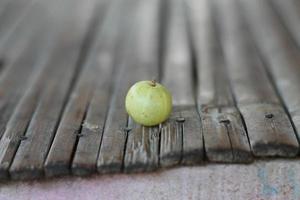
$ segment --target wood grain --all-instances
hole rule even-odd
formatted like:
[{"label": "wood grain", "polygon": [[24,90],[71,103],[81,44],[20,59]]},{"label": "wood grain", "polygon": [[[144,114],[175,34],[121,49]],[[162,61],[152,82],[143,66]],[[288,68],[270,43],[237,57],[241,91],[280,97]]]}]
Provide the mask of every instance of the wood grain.
[{"label": "wood grain", "polygon": [[[130,59],[127,65],[131,65],[146,71],[145,76],[149,79],[151,79],[151,75],[154,77],[159,77],[159,43],[160,11],[159,6],[162,4],[156,0],[151,2],[143,1],[137,9],[139,10],[138,20],[136,24],[139,28],[135,32],[136,37],[140,39],[133,43],[132,47],[135,57]],[[124,160],[124,171],[129,172],[150,171],[158,168],[159,154],[159,126],[150,127],[146,127],[136,123],[130,118],[128,125],[131,129],[128,133],[127,141]]]},{"label": "wood grain", "polygon": [[[1,50],[9,60],[5,61],[5,65],[8,65],[2,73],[0,80],[1,100],[1,120],[0,125],[2,138],[0,142],[1,155],[0,162],[0,178],[3,179],[8,177],[8,170],[19,144],[20,136],[24,133],[28,123],[31,119],[31,115],[36,105],[36,93],[29,98],[27,87],[31,88],[45,63],[48,52],[48,49],[51,45],[48,40],[49,34],[47,31],[52,32],[42,24],[45,22],[46,17],[39,17],[43,11],[35,8],[35,10],[23,20],[26,25],[22,24],[16,28],[16,32],[8,39],[6,44],[1,48]],[[21,31],[24,34],[20,34]]]},{"label": "wood grain", "polygon": [[[86,68],[97,75],[94,85],[92,97],[90,101],[80,135],[78,138],[78,142],[74,157],[72,164],[72,173],[78,175],[87,175],[96,171],[96,165],[102,136],[104,127],[111,94],[111,85],[113,84],[114,76],[112,76],[114,66],[117,62],[118,57],[121,53],[119,49],[124,38],[120,34],[120,30],[122,30],[121,21],[122,23],[121,17],[124,12],[122,9],[123,4],[118,1],[114,1],[108,8],[108,12],[105,20],[99,31],[95,40],[95,44],[91,51],[90,55],[87,60],[86,65],[91,68]],[[96,65],[96,69],[92,70],[93,68]]]},{"label": "wood grain", "polygon": [[[248,136],[245,129],[245,125],[244,125],[242,120],[241,115],[238,109],[234,107],[223,107],[225,108],[221,108],[221,112],[226,114],[225,115],[221,121],[226,128],[227,129],[231,144],[233,155],[233,162],[236,163],[248,163],[253,161],[253,159],[250,145],[249,144]],[[230,123],[227,122],[229,121]]]},{"label": "wood grain", "polygon": [[180,114],[180,110],[181,110],[178,106],[173,108],[172,114],[168,120],[163,124],[162,125],[160,132],[160,166],[164,167],[168,167],[173,166],[179,164],[182,159],[183,136],[181,135],[183,134],[182,129],[181,122],[177,122],[176,120]]},{"label": "wood grain", "polygon": [[159,138],[160,130],[158,126],[152,127],[151,128],[147,127],[137,124],[132,121],[129,122],[130,131],[128,134],[124,164],[124,172],[141,172],[150,171],[154,170],[158,168],[159,154]]},{"label": "wood grain", "polygon": [[[126,150],[126,144],[128,131],[127,115],[125,110],[124,101],[127,91],[132,84],[140,80],[149,80],[154,77],[157,77],[158,66],[154,66],[149,63],[149,56],[152,57],[147,49],[147,45],[150,45],[145,40],[144,36],[141,34],[144,30],[140,29],[140,27],[144,27],[144,20],[149,20],[148,15],[142,16],[143,12],[152,8],[145,5],[151,5],[151,2],[133,0],[125,5],[128,5],[125,15],[123,23],[125,27],[123,33],[128,38],[123,38],[126,42],[122,48],[124,55],[120,56],[121,61],[118,64],[118,73],[115,79],[114,87],[107,119],[104,130],[97,164],[98,172],[103,173],[112,173],[121,171],[123,166],[124,154]],[[124,51],[127,49],[132,49],[132,51]],[[132,9],[136,10],[138,12],[132,12]],[[138,45],[142,45],[138,49],[137,48]],[[149,34],[146,31],[145,34]],[[137,50],[141,50],[138,53]],[[139,56],[137,57],[137,52]]]},{"label": "wood grain", "polygon": [[222,35],[222,44],[224,51],[228,72],[235,97],[238,105],[247,104],[253,104],[263,102],[278,104],[279,100],[276,95],[271,83],[268,78],[265,70],[251,43],[244,26],[239,19],[237,9],[233,1],[229,0],[218,1],[217,7],[220,21],[219,23]]},{"label": "wood grain", "polygon": [[[101,63],[90,63],[84,66],[69,99],[65,109],[47,157],[45,164],[45,172],[46,176],[56,176],[70,173],[70,169],[73,153],[75,151],[78,139],[80,136],[82,129],[87,123],[85,120],[87,114],[87,110],[91,101],[92,96],[95,91],[95,85],[97,85],[98,87],[97,80],[105,81],[105,79],[110,79],[109,67],[105,66]],[[103,19],[107,18],[105,17],[108,1],[100,1],[97,7],[99,8],[97,11],[102,14],[98,17],[95,17],[97,22],[91,24],[91,28],[97,24],[99,31],[102,26],[102,22],[98,18]],[[91,29],[89,34],[90,40],[93,40],[93,36],[96,35],[95,30]],[[99,67],[108,68],[106,71]],[[103,93],[104,98],[109,94]],[[101,89],[106,88],[103,85]]]},{"label": "wood grain", "polygon": [[[5,126],[5,130],[2,137],[0,141],[0,147],[1,151],[0,158],[0,178],[3,179],[8,177],[8,169],[12,162],[15,154],[20,143],[23,139],[27,139],[24,135],[39,101],[43,88],[43,81],[48,77],[48,72],[44,73],[45,69],[45,64],[46,64],[49,51],[48,50],[52,45],[51,37],[48,28],[52,28],[48,24],[48,27],[39,26],[41,31],[36,31],[37,35],[33,35],[34,39],[30,41],[33,43],[30,47],[31,51],[22,55],[27,58],[30,66],[35,62],[38,67],[30,78],[31,80],[26,89],[23,96],[18,103],[7,123]],[[19,64],[15,66],[19,68],[24,67],[24,61]],[[41,48],[45,50],[41,51]]]},{"label": "wood grain", "polygon": [[[152,171],[162,167],[201,164],[205,158],[210,162],[247,163],[253,161],[253,156],[294,157],[299,153],[299,137],[296,132],[300,131],[300,68],[300,57],[297,21],[299,15],[298,2],[290,0],[286,3],[278,1],[242,0],[171,0],[161,1],[135,0],[67,1],[3,0],[0,4],[0,179],[18,180],[39,178],[45,175],[49,177],[70,174],[83,176],[98,173],[124,172],[128,173]],[[137,124],[126,113],[124,100],[129,87],[137,81],[155,78],[171,91],[173,98],[173,110],[169,119],[158,126],[148,127]]]},{"label": "wood grain", "polygon": [[[284,104],[287,111],[288,111],[297,132],[299,132],[299,114],[297,111],[299,110],[300,102],[298,96],[300,90],[299,83],[300,85],[299,78],[300,72],[299,68],[300,60],[300,55],[294,43],[290,39],[289,35],[279,22],[277,21],[275,16],[270,7],[264,2],[259,2],[249,3],[245,1],[240,1],[240,4],[247,22],[251,28],[250,30],[256,42],[257,49],[265,62],[269,75],[272,79],[274,85]],[[255,15],[250,11],[255,11]],[[298,148],[298,143],[294,145]],[[296,153],[296,149],[292,152]],[[296,139],[294,143],[297,143]]]},{"label": "wood grain", "polygon": [[[234,94],[236,98],[237,104],[244,118],[247,129],[250,142],[253,152],[255,156],[295,156],[298,150],[299,145],[291,123],[286,115],[274,88],[268,77],[267,73],[254,48],[243,24],[239,17],[236,5],[234,1],[228,0],[218,1],[218,7],[221,29],[223,37],[222,40],[230,78]],[[277,116],[280,112],[280,120],[266,120],[266,115],[269,113]],[[291,151],[285,151],[287,145]],[[273,127],[273,125],[277,127],[275,131]]]},{"label": "wood grain", "polygon": [[212,20],[213,15],[210,3],[211,2],[203,0],[201,1],[189,1],[190,17],[192,31],[192,35],[195,48],[196,57],[198,58],[197,66],[198,82],[198,90],[197,101],[202,123],[206,155],[208,160],[214,162],[250,162],[252,158],[246,133],[238,110],[236,109],[225,65],[222,51],[218,40],[218,36],[215,25],[214,20]]},{"label": "wood grain", "polygon": [[[259,156],[272,156],[293,157],[297,155],[298,151],[298,144],[297,139],[293,130],[290,123],[289,119],[281,106],[268,104],[253,104],[255,105],[242,106],[240,109],[242,113],[246,123],[250,141],[254,155]],[[257,134],[250,134],[255,133]]]},{"label": "wood grain", "polygon": [[[1,95],[0,108],[1,112],[0,121],[0,139],[5,131],[5,126],[13,112],[17,104],[24,93],[28,84],[30,84],[34,78],[36,69],[39,68],[39,64],[44,60],[43,56],[41,56],[41,59],[35,59],[44,53],[44,50],[39,50],[40,47],[41,49],[44,44],[40,43],[33,45],[30,43],[41,40],[41,38],[34,39],[42,32],[41,22],[46,18],[37,18],[42,12],[42,10],[37,10],[33,12],[27,17],[23,20],[26,25],[19,26],[16,30],[16,34],[15,32],[0,49],[0,54],[3,59],[4,68],[1,72],[0,79],[0,87]],[[32,46],[34,51],[30,52],[27,50]],[[44,47],[48,47],[46,46],[47,41],[46,39]]]},{"label": "wood grain", "polygon": [[[83,12],[79,16],[75,9],[89,9],[89,6],[81,6],[78,1],[73,7],[73,13],[68,15],[65,14],[64,9],[70,2],[65,1],[64,4],[55,4],[54,1],[52,5],[53,10],[56,14],[53,19],[55,23],[54,30],[57,30],[53,39],[54,47],[50,51],[51,58],[47,64],[48,74],[48,81],[44,81],[43,91],[25,135],[27,139],[22,141],[17,151],[14,159],[9,171],[12,179],[23,179],[36,178],[43,175],[43,166],[60,118],[62,110],[68,97],[69,90],[74,79],[74,76],[78,71],[76,63],[79,56],[80,50],[87,28],[87,26],[91,16],[91,12]],[[68,38],[64,37],[67,33]],[[60,17],[61,21],[57,21]]]},{"label": "wood grain", "polygon": [[162,81],[166,87],[170,89],[173,97],[173,103],[174,107],[173,112],[169,120],[162,124],[161,134],[160,155],[160,165],[165,167],[174,165],[179,163],[190,164],[200,163],[203,159],[203,142],[199,116],[197,112],[195,103],[194,86],[192,63],[190,55],[190,50],[184,10],[182,1],[178,0],[179,1],[169,1],[170,13],[166,35],[166,40],[163,67],[163,76]]},{"label": "wood grain", "polygon": [[[198,59],[197,70],[198,80],[197,101],[201,118],[205,147],[206,156],[209,161],[218,162],[231,162],[233,158],[231,145],[229,136],[225,128],[218,120],[216,115],[219,111],[218,106],[225,106],[232,105],[233,100],[229,98],[231,95],[230,91],[226,87],[226,80],[224,80],[223,84],[217,84],[216,73],[225,75],[224,70],[224,66],[218,67],[214,67],[222,64],[220,59],[222,55],[217,45],[216,36],[211,17],[211,8],[208,1],[203,0],[201,1],[189,1],[189,5],[192,33],[195,49],[195,53]],[[219,105],[219,99],[227,99],[224,105]],[[219,91],[226,91],[222,93],[217,93],[217,86],[221,87]],[[218,77],[224,79],[224,76]],[[221,95],[227,93],[227,95],[223,96]]]},{"label": "wood grain", "polygon": [[233,153],[230,140],[228,133],[228,129],[227,126],[230,122],[226,120],[227,118],[224,114],[220,113],[218,108],[214,108],[216,109],[209,109],[208,113],[202,112],[201,111],[201,115],[202,127],[204,136],[205,146],[206,155],[208,160],[214,162],[232,162],[233,160]]}]

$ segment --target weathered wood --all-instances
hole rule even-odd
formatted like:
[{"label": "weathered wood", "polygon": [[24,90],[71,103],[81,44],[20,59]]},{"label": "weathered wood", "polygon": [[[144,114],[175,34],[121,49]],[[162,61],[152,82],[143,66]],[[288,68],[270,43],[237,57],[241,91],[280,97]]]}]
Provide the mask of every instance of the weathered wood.
[{"label": "weathered wood", "polygon": [[269,104],[254,104],[250,105],[247,105],[240,107],[241,113],[242,113],[246,123],[250,141],[254,155],[259,156],[273,156],[292,157],[297,155],[298,151],[298,144],[297,139],[293,130],[290,123],[289,119],[281,106]]},{"label": "weathered wood", "polygon": [[[87,112],[92,96],[95,91],[95,86],[105,89],[105,85],[98,85],[97,80],[105,82],[105,80],[110,79],[109,71],[113,68],[107,66],[103,63],[97,62],[99,63],[89,63],[85,65],[81,71],[81,74],[68,101],[50,149],[44,166],[46,176],[56,176],[70,173],[70,169],[73,153],[75,151],[78,139],[81,135],[82,128],[86,124],[85,120]],[[107,1],[100,1],[98,6],[99,10],[97,10],[100,14],[95,21],[97,20],[97,29],[101,30],[103,24],[98,20],[106,18]],[[89,39],[90,41],[95,34],[95,30],[91,29],[89,35]],[[104,98],[109,95],[103,92]],[[92,23],[91,27],[95,26],[95,23]],[[97,59],[100,60],[101,53]],[[104,70],[101,68],[107,68],[108,70]],[[107,103],[102,106],[107,106]]]},{"label": "weathered wood", "polygon": [[[11,31],[9,37],[0,37],[0,58],[5,57],[5,67],[0,76],[0,126],[4,133],[0,141],[0,178],[26,179],[39,177],[43,175],[54,176],[72,173],[78,175],[87,175],[97,171],[101,173],[116,172],[140,172],[180,164],[198,164],[202,162],[205,152],[209,161],[218,162],[250,162],[252,158],[248,139],[244,126],[246,123],[249,136],[253,154],[261,156],[277,156],[292,157],[298,153],[299,146],[290,119],[299,131],[300,118],[299,83],[299,49],[292,41],[288,31],[292,31],[279,7],[274,7],[285,24],[280,23],[267,3],[258,1],[251,3],[241,0],[242,13],[239,13],[232,0],[216,0],[215,4],[218,12],[212,12],[207,0],[188,0],[189,7],[184,14],[182,0],[168,1],[167,32],[161,38],[162,27],[166,24],[161,22],[160,6],[166,2],[144,0],[114,1],[112,9],[100,6],[100,14],[104,8],[110,17],[104,18],[104,26],[90,24],[96,0],[91,0],[84,3],[80,1],[44,1],[33,2],[26,14],[15,15],[15,19],[24,16],[16,25],[9,26]],[[174,99],[174,109],[170,118],[159,126],[145,127],[135,123],[126,113],[124,106],[124,99],[128,89],[136,81],[150,79],[157,76],[172,92]],[[253,46],[251,38],[241,20],[245,12],[257,45]],[[224,53],[218,41],[221,36]],[[221,26],[220,36],[218,30],[216,25]],[[159,70],[161,57],[163,68]],[[87,27],[98,28],[95,32]],[[225,51],[226,63],[222,60]],[[73,12],[65,12],[66,7]],[[102,20],[98,15],[95,21]],[[220,21],[213,20],[216,15]],[[244,124],[239,111],[243,114]]]},{"label": "weathered wood", "polygon": [[[46,19],[43,17],[38,18],[42,13],[42,9],[37,11],[33,12],[23,21],[27,25],[22,25],[17,28],[15,33],[8,39],[6,44],[0,47],[0,53],[5,59],[4,63],[5,67],[0,76],[0,87],[1,95],[0,108],[1,112],[0,121],[0,139],[5,131],[5,127],[16,106],[27,87],[32,81],[39,67],[45,60],[43,56],[46,48],[49,44],[46,36],[43,31],[44,28],[41,22]],[[45,37],[42,39],[37,35],[41,34]],[[44,44],[40,42],[35,43],[35,41],[39,41],[44,40]],[[28,51],[32,47],[32,52]]]},{"label": "weathered wood", "polygon": [[129,125],[131,129],[128,136],[126,148],[126,152],[124,162],[124,168],[125,172],[139,172],[150,171],[158,168],[159,154],[159,137],[160,131],[158,126],[152,127],[145,127],[131,121],[130,120]]},{"label": "weathered wood", "polygon": [[[153,77],[157,77],[158,66],[153,66],[148,63],[149,53],[143,46],[139,47],[138,58],[135,45],[149,45],[145,42],[145,38],[140,33],[140,27],[143,27],[143,16],[142,9],[136,9],[141,8],[148,9],[144,5],[151,2],[139,1],[134,1],[126,2],[128,6],[125,15],[123,23],[125,27],[123,33],[128,36],[127,42],[125,44],[122,49],[125,53],[121,59],[120,63],[118,63],[119,67],[114,87],[107,119],[104,130],[99,155],[97,165],[98,172],[105,173],[120,172],[123,166],[124,154],[126,150],[127,132],[128,134],[127,125],[127,116],[124,105],[124,101],[127,91],[132,84],[140,80],[148,80]],[[124,49],[133,49],[133,51],[127,51]],[[131,12],[134,10],[138,12]]]},{"label": "weathered wood", "polygon": [[[101,142],[99,154],[97,161],[97,169],[99,173],[110,173],[117,172],[121,171],[123,159],[124,149],[125,144],[126,140],[126,135],[127,133],[125,129],[127,125],[126,115],[123,104],[125,94],[125,89],[119,89],[116,85],[114,90],[115,94],[113,96],[110,100],[111,104],[108,112],[108,116],[105,125]],[[119,87],[121,86],[117,80]],[[124,92],[120,94],[122,90]]]},{"label": "weathered wood", "polygon": [[[221,60],[220,49],[217,45],[216,36],[211,17],[211,9],[207,1],[203,0],[201,1],[189,1],[190,15],[193,40],[195,48],[195,52],[198,60],[197,68],[198,82],[197,100],[202,124],[206,155],[207,159],[214,162],[231,162],[233,158],[230,140],[227,132],[223,125],[218,120],[216,115],[219,111],[218,106],[222,106],[218,104],[218,99],[226,99],[223,106],[233,105],[233,100],[225,97],[229,95],[223,96],[217,92],[217,87],[220,86],[224,94],[229,93],[226,89],[226,83],[229,85],[228,81],[224,80],[223,84],[217,84],[218,79],[216,78],[216,73],[220,74],[218,70],[224,71],[222,66],[217,69],[216,65],[222,65]],[[223,75],[217,78],[225,79]],[[213,108],[212,110],[208,108]]]},{"label": "weathered wood", "polygon": [[122,13],[122,5],[119,1],[115,1],[115,3],[109,6],[109,10],[104,24],[100,27],[100,31],[97,38],[95,40],[95,45],[92,49],[86,64],[88,66],[97,66],[97,71],[94,71],[98,77],[96,81],[92,98],[89,107],[88,107],[86,116],[80,135],[72,164],[72,173],[78,175],[87,175],[96,171],[96,165],[103,131],[108,108],[109,106],[109,99],[111,95],[111,86],[114,79],[112,76],[113,65],[117,63],[117,56],[120,55],[120,51],[117,51],[121,45],[123,37],[119,34],[122,27],[120,25]]},{"label": "weathered wood", "polygon": [[240,112],[234,107],[224,107],[226,108],[221,108],[221,112],[226,114],[223,117],[221,121],[226,128],[228,133],[231,144],[233,155],[233,162],[238,163],[248,163],[252,161],[253,161],[253,159],[250,146],[249,144],[248,137],[243,124]]},{"label": "weathered wood", "polygon": [[[274,19],[270,9],[263,2],[250,4],[241,0],[242,8],[247,7],[247,9],[243,9],[247,21],[251,27],[250,31],[251,31],[256,41],[257,48],[266,62],[266,66],[273,78],[278,91],[290,113],[292,113],[299,109],[300,101],[297,97],[300,89],[298,83],[300,83],[299,77],[300,71],[298,67],[300,62],[299,55],[294,44],[289,39],[289,37],[281,25]],[[255,15],[249,12],[259,7],[256,11]]]},{"label": "weathered wood", "polygon": [[238,163],[248,163],[253,161],[253,158],[247,134],[242,120],[241,115],[237,108],[233,107],[223,107],[225,108],[221,108],[221,112],[225,114],[224,118],[222,118],[226,120],[221,121],[226,127],[230,139],[233,155],[233,162]]},{"label": "weathered wood", "polygon": [[176,120],[180,114],[180,109],[178,106],[173,108],[172,114],[168,120],[164,123],[162,125],[160,132],[160,163],[159,163],[162,167],[166,167],[173,166],[179,164],[182,159],[182,145],[183,147],[182,129],[181,122],[177,122]]},{"label": "weathered wood", "polygon": [[233,156],[232,149],[229,136],[228,133],[227,126],[230,122],[228,121],[227,117],[224,117],[222,113],[220,113],[218,108],[213,108],[215,109],[209,109],[208,113],[202,112],[201,111],[201,115],[202,127],[204,136],[205,148],[207,158],[209,161],[218,162],[232,162],[233,160]]},{"label": "weathered wood", "polygon": [[[239,17],[236,5],[233,1],[229,0],[218,1],[218,10],[222,36],[222,40],[230,78],[234,94],[236,98],[237,104],[244,118],[252,150],[255,156],[296,156],[299,145],[291,123],[285,113],[278,97],[258,56],[248,36],[245,28]],[[266,111],[272,114],[281,114],[280,119],[284,121],[270,120],[265,120]],[[287,145],[290,151],[285,151]],[[278,113],[278,110],[282,110],[283,112]],[[270,128],[274,126],[276,126],[276,129]],[[275,107],[271,110],[269,107]]]},{"label": "weathered wood", "polygon": [[[1,13],[0,20],[0,47],[1,47],[7,42],[6,40],[11,37],[11,35],[15,32],[17,27],[21,24],[25,22],[28,17],[26,17],[32,13],[29,12],[33,12],[34,8],[36,8],[35,1],[36,0],[10,0],[4,7],[3,5],[3,9],[6,9]],[[37,3],[40,4],[42,3]]]},{"label": "weathered wood", "polygon": [[[256,41],[257,48],[265,62],[268,71],[273,80],[273,83],[276,87],[277,91],[285,105],[286,109],[287,109],[297,131],[299,134],[300,126],[299,120],[300,98],[299,94],[300,88],[300,79],[299,81],[300,71],[299,67],[300,63],[300,55],[298,50],[281,24],[276,20],[275,15],[271,13],[271,8],[266,5],[266,2],[254,1],[251,3],[244,1],[240,1],[242,6],[241,7],[247,22],[250,25],[252,34]],[[296,153],[296,149],[292,152]]]},{"label": "weathered wood", "polygon": [[246,132],[243,125],[239,111],[233,107],[221,107],[219,108],[207,108],[202,110],[201,115],[202,126],[204,137],[206,155],[209,161],[218,162],[230,162],[245,163],[253,161],[251,154]]},{"label": "weathered wood", "polygon": [[181,163],[185,165],[192,165],[201,163],[204,159],[204,150],[203,143],[204,145],[202,131],[200,121],[199,114],[195,105],[189,105],[187,106],[182,106],[182,108],[179,117],[176,118],[177,124],[178,122],[181,127],[183,136],[182,157]]},{"label": "weathered wood", "polygon": [[54,176],[61,175],[69,173],[70,164],[73,150],[75,148],[75,144],[82,125],[89,102],[93,87],[91,86],[94,79],[95,73],[91,73],[89,78],[83,81],[79,81],[79,83],[75,89],[76,92],[72,92],[72,94],[64,112],[63,116],[54,139],[53,141],[44,166],[46,176]]},{"label": "weathered wood", "polygon": [[[47,6],[44,5],[46,1],[40,1],[37,3],[31,0],[26,0],[20,3],[19,0],[11,1],[7,7],[8,16],[3,16],[0,21],[6,18],[11,18],[9,19],[14,21],[10,22],[0,22],[0,58],[3,62],[5,66],[5,70],[13,63],[18,56],[30,42],[29,38],[33,37],[33,34],[38,31],[41,26],[41,22],[47,20],[48,16],[44,15]],[[21,17],[19,21],[15,19],[13,19],[17,17]],[[21,16],[17,15],[18,16],[9,16],[12,15],[16,15],[16,13],[20,14]],[[11,9],[16,9],[16,10],[12,12]],[[10,5],[12,4],[17,4],[14,6]],[[23,3],[27,5],[22,6]],[[15,7],[19,9],[13,8]]]},{"label": "weathered wood", "polygon": [[[49,57],[49,50],[53,45],[53,36],[51,24],[46,24],[47,18],[43,17],[44,10],[36,7],[35,10],[27,18],[24,22],[26,25],[18,27],[15,31],[21,31],[24,35],[18,34],[8,40],[12,40],[14,46],[9,53],[9,56],[13,56],[17,51],[14,52],[14,48],[18,49],[24,45],[27,45],[19,61],[17,60],[6,72],[14,69],[16,74],[20,77],[17,79],[23,82],[21,86],[14,86],[19,87],[25,91],[18,91],[24,93],[17,106],[11,105],[13,109],[13,114],[7,123],[3,137],[0,143],[1,155],[0,164],[1,178],[7,177],[8,173],[8,169],[14,157],[16,151],[19,145],[19,142],[27,138],[22,136],[26,131],[35,109],[40,96],[44,88],[44,82],[52,70],[50,66],[45,72],[44,67]],[[29,40],[26,42],[22,42],[21,38]],[[14,39],[21,41],[18,42],[13,42]],[[24,75],[26,76],[22,79],[19,79]],[[6,87],[6,91],[11,88]],[[9,101],[13,101],[10,96]],[[28,68],[34,66],[33,69]],[[21,72],[22,69],[26,70]],[[30,72],[32,75],[28,75]],[[25,82],[29,82],[29,85]]]},{"label": "weathered wood", "polygon": [[[50,147],[54,135],[63,109],[69,93],[71,86],[76,78],[76,73],[79,72],[77,64],[80,51],[84,38],[91,16],[91,12],[84,12],[90,9],[91,4],[84,6],[78,2],[72,4],[73,12],[66,15],[64,10],[71,2],[65,1],[64,4],[55,4],[58,2],[52,2],[52,11],[57,12],[53,19],[54,29],[55,30],[53,39],[54,47],[49,51],[50,55],[50,60],[47,64],[48,76],[43,85],[43,91],[41,95],[36,109],[26,131],[26,139],[22,141],[17,151],[12,164],[9,170],[12,179],[23,179],[40,177],[43,173],[43,165]],[[80,16],[77,11],[81,9]],[[64,37],[67,33],[68,38]]]},{"label": "weathered wood", "polygon": [[242,24],[238,14],[237,9],[233,1],[229,0],[224,0],[220,1],[217,1],[215,5],[217,4],[220,23],[219,24],[221,28],[222,42],[224,50],[225,60],[226,58],[228,72],[235,97],[238,105],[247,104],[253,104],[262,102],[278,104],[279,100],[268,78],[265,70],[256,53],[252,45],[249,37],[247,37],[247,33],[243,24]]},{"label": "weathered wood", "polygon": [[184,12],[183,8],[183,4],[181,0],[176,0],[174,1],[168,1],[169,13],[166,34],[165,48],[163,64],[162,80],[169,89],[173,96],[173,102],[174,106],[179,105],[188,105],[194,103],[193,88],[192,70],[190,50],[188,36],[186,28]]},{"label": "weathered wood", "polygon": [[188,1],[193,40],[192,38],[195,48],[195,52],[198,59],[197,65],[198,83],[198,93],[197,98],[199,110],[201,118],[205,146],[206,156],[209,161],[218,162],[250,162],[252,158],[246,133],[244,129],[240,115],[234,104],[233,96],[231,90],[221,49],[218,40],[218,36],[212,18],[212,11],[208,1],[203,0],[201,1]]},{"label": "weathered wood", "polygon": [[[2,121],[5,131],[1,140],[0,141],[0,178],[3,179],[8,177],[8,169],[12,161],[21,140],[24,139],[23,134],[25,133],[39,99],[39,96],[43,89],[43,82],[48,77],[48,72],[41,74],[47,61],[49,49],[52,45],[51,34],[52,36],[51,26],[45,23],[46,18],[42,16],[43,10],[35,6],[33,12],[24,19],[24,24],[21,25],[16,29],[17,33],[13,33],[13,37],[9,38],[8,43],[10,44],[6,49],[5,53],[12,58],[17,57],[15,62],[10,66],[10,69],[15,71],[8,73],[9,69],[3,77],[11,78],[8,74],[13,74],[11,75],[17,74],[19,79],[23,80],[22,87],[17,85],[13,87],[21,87],[23,91],[24,95],[17,95],[18,100],[22,96],[18,105],[11,105],[12,109],[12,117],[8,113],[7,118],[8,122]],[[16,89],[5,85],[5,91],[14,90]],[[20,72],[23,68],[33,75],[28,76],[27,72]],[[7,97],[8,101],[12,101],[12,97]],[[32,69],[30,69],[31,66],[36,66]],[[1,101],[5,101],[4,97]],[[24,34],[19,34],[20,31]],[[21,79],[24,74],[25,77]],[[29,82],[28,85],[24,83]],[[31,49],[28,52],[27,49]],[[10,82],[11,85],[14,85]]]},{"label": "weathered wood", "polygon": [[[32,41],[32,44],[29,51],[23,55],[32,63],[38,61],[36,65],[40,67],[37,69],[35,69],[35,73],[31,77],[32,80],[26,90],[24,95],[20,100],[13,113],[6,125],[5,131],[0,141],[0,179],[8,178],[8,169],[13,159],[19,145],[22,140],[27,137],[23,137],[29,124],[33,114],[37,106],[39,98],[43,89],[43,82],[47,77],[49,73],[42,73],[47,60],[45,57],[48,57],[48,48],[52,45],[52,41],[46,39],[50,37],[47,31],[51,32],[46,28],[50,27],[48,24],[48,27],[41,27],[42,32],[37,32],[37,34]],[[20,62],[22,63],[17,66],[20,68],[24,67],[24,62]],[[42,47],[44,50],[40,51]]]},{"label": "weathered wood", "polygon": [[[157,77],[159,76],[159,59],[159,22],[160,18],[159,11],[160,2],[156,0],[154,1],[142,1],[142,4],[138,7],[139,13],[138,20],[136,26],[139,27],[135,32],[136,38],[141,38],[132,45],[132,51],[134,52],[135,56],[128,64],[145,70],[153,68],[149,74],[147,79],[151,79],[150,75]],[[130,172],[149,171],[158,168],[159,152],[159,130],[158,126],[150,127],[145,127],[136,123],[131,119],[129,119],[128,127],[131,129],[128,133],[127,141],[124,160],[124,172]]]},{"label": "weathered wood", "polygon": [[300,10],[297,6],[295,1],[291,0],[282,1],[278,0],[273,0],[275,1],[269,1],[269,2],[280,16],[282,23],[284,23],[284,24],[291,34],[300,49]]},{"label": "weathered wood", "polygon": [[191,164],[200,163],[203,159],[203,146],[202,133],[200,125],[200,119],[196,109],[194,91],[194,85],[189,43],[182,1],[178,0],[179,1],[169,1],[170,13],[166,35],[165,55],[162,81],[166,87],[170,89],[173,97],[173,103],[174,107],[173,112],[169,120],[162,124],[161,132],[160,157],[160,165],[165,167],[177,164],[181,162],[185,164]]}]

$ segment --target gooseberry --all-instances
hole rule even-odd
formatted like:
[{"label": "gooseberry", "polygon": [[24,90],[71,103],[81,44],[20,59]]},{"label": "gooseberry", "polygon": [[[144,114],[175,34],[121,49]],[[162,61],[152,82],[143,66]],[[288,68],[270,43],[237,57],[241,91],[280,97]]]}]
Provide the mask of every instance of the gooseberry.
[{"label": "gooseberry", "polygon": [[172,110],[172,98],[170,92],[162,85],[153,80],[151,81],[140,81],[134,84],[129,90],[126,96],[125,103],[126,110],[130,117],[136,122],[143,125],[148,126],[152,126],[157,125],[165,121],[169,116]]}]

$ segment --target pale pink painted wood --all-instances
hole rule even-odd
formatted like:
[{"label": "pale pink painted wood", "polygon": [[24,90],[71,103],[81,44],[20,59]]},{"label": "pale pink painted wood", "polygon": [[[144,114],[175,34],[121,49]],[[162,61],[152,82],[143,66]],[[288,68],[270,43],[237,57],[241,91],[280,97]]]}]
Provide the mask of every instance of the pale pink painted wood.
[{"label": "pale pink painted wood", "polygon": [[128,200],[155,199],[186,200],[203,199],[207,200],[230,199],[256,200],[261,199],[300,199],[300,164],[299,160],[274,160],[270,161],[259,161],[249,165],[225,165],[221,164],[193,167],[182,167],[148,174],[114,175],[95,176],[88,178],[80,178],[72,177],[29,182],[8,182],[0,184],[0,200],[6,200],[32,199],[41,200],[92,200],[97,199],[110,200],[116,200],[121,199]]}]

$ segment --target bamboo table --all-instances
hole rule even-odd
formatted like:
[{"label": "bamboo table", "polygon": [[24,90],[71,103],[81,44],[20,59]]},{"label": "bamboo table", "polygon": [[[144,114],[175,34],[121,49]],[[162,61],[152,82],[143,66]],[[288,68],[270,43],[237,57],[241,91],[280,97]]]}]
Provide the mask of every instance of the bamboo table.
[{"label": "bamboo table", "polygon": [[[277,198],[289,195],[295,199],[299,198],[297,179],[299,147],[300,108],[300,3],[295,0],[213,0],[89,0],[85,1],[77,0],[0,0],[0,179],[7,190],[4,197],[13,196],[13,187],[20,187],[26,193],[30,184],[49,189],[49,196],[53,195],[51,187],[64,184],[62,191],[69,191],[73,187],[85,187],[89,185],[96,189],[105,184],[117,185],[118,181],[132,187],[126,192],[135,191],[134,180],[146,185],[148,177],[153,185],[146,190],[143,186],[136,186],[140,193],[154,197],[165,189],[167,199],[173,195],[168,191],[175,187],[178,195],[206,198],[208,194],[229,197],[226,193],[215,193],[216,190],[236,191],[240,189],[244,192],[241,197],[250,199],[270,196]],[[124,98],[129,87],[136,81],[154,78],[170,89],[173,97],[173,112],[167,121],[155,127],[145,127],[135,123],[125,112]],[[24,180],[56,177],[64,175],[79,176],[94,175],[88,179],[72,178],[26,183],[10,183],[11,180]],[[161,171],[178,165],[199,166]],[[107,198],[123,193],[124,188],[117,186],[116,194],[108,194]],[[103,181],[100,174],[132,173],[128,175],[103,176]],[[96,197],[92,190],[86,190],[84,194]],[[108,186],[102,186],[101,191],[114,191]],[[246,192],[247,187],[257,190],[251,194]],[[152,172],[148,174],[133,175],[138,172]]]}]

